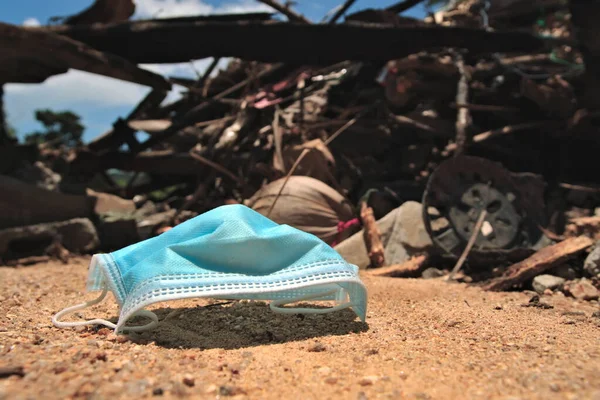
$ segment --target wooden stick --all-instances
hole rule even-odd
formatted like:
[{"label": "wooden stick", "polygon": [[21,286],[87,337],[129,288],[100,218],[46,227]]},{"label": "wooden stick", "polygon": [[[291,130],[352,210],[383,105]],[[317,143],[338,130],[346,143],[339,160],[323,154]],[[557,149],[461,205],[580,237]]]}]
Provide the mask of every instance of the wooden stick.
[{"label": "wooden stick", "polygon": [[221,165],[195,153],[192,149],[189,153],[191,157],[200,162],[218,171],[227,176],[233,180],[240,185],[243,185],[243,182],[234,174]]},{"label": "wooden stick", "polygon": [[[535,121],[537,122],[532,122],[520,124],[504,126],[504,127],[488,131],[478,134],[473,137],[473,143],[479,143],[490,139],[494,137],[512,133],[522,130],[539,127],[544,127],[551,124],[556,124],[556,122],[548,121]],[[458,148],[457,143],[452,143],[446,146],[445,150],[449,152],[454,151]]]},{"label": "wooden stick", "polygon": [[[457,113],[456,126],[456,144],[455,157],[464,154],[471,140],[469,133],[469,129],[471,125],[471,118],[469,108],[459,108]],[[461,76],[457,85],[456,104],[464,104],[468,102],[469,77],[466,71],[463,58],[458,53],[455,58],[455,62],[458,70]]]},{"label": "wooden stick", "polygon": [[428,255],[418,255],[414,257],[401,264],[395,264],[390,266],[367,270],[371,275],[376,276],[399,277],[413,277],[419,274],[419,273],[423,268],[428,260]]},{"label": "wooden stick", "polygon": [[472,233],[466,246],[453,269],[449,275],[447,280],[453,280],[455,275],[460,269],[464,263],[473,246],[475,242],[487,215],[487,210],[483,209],[481,212],[475,225]]},{"label": "wooden stick", "polygon": [[493,280],[483,288],[486,290],[495,291],[499,291],[508,289],[515,285],[522,283],[531,279],[545,271],[563,262],[574,255],[588,248],[594,244],[593,240],[585,236],[581,236],[574,238],[570,238],[551,246],[546,247],[524,260],[511,266],[505,272],[502,276]]},{"label": "wooden stick", "polygon": [[376,267],[380,267],[385,264],[384,253],[384,248],[381,239],[381,234],[377,225],[372,208],[367,206],[366,202],[362,202],[360,215],[363,225],[363,230],[365,243],[371,263],[371,266]]},{"label": "wooden stick", "polygon": [[339,8],[329,21],[328,24],[334,24],[351,6],[357,1],[355,0],[346,0],[344,4]]},{"label": "wooden stick", "polygon": [[283,14],[292,22],[300,22],[310,24],[310,21],[304,17],[304,16],[281,4],[275,0],[257,0],[269,6]]}]

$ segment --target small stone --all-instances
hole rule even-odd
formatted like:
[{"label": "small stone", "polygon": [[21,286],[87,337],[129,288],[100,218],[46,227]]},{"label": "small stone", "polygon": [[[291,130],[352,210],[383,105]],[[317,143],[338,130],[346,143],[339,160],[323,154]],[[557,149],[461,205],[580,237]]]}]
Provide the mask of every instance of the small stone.
[{"label": "small stone", "polygon": [[369,355],[374,355],[379,353],[379,350],[377,349],[367,349],[366,353],[367,357]]},{"label": "small stone", "polygon": [[369,386],[374,384],[378,379],[378,377],[376,376],[365,376],[361,378],[358,383],[362,386]]},{"label": "small stone", "polygon": [[424,270],[421,275],[423,279],[431,279],[438,278],[445,275],[445,274],[442,270],[435,268],[431,267]]},{"label": "small stone", "polygon": [[596,311],[592,313],[592,317],[599,318],[600,318],[600,311]]},{"label": "small stone", "polygon": [[317,370],[319,374],[325,375],[329,375],[331,372],[331,368],[327,367],[322,367]]},{"label": "small stone", "polygon": [[224,385],[219,387],[219,394],[222,396],[234,396],[239,394],[243,394],[246,392],[245,391],[238,387],[230,385]]},{"label": "small stone", "polygon": [[333,377],[329,377],[325,379],[325,383],[330,384],[336,384],[338,380],[337,378]]},{"label": "small stone", "polygon": [[558,288],[564,284],[565,279],[556,276],[545,274],[536,276],[533,280],[532,285],[535,291],[539,294],[544,294],[545,291],[549,289],[551,291]]},{"label": "small stone", "polygon": [[308,349],[309,352],[321,352],[326,351],[326,347],[321,343],[319,342],[314,343],[316,344],[311,345]]},{"label": "small stone", "polygon": [[361,392],[358,393],[358,395],[357,400],[368,400],[368,399],[365,393],[361,391]]},{"label": "small stone", "polygon": [[152,391],[153,396],[162,396],[164,394],[164,390],[163,389],[159,387],[160,388],[157,388],[153,389],[153,393]]},{"label": "small stone", "polygon": [[194,377],[188,374],[184,376],[182,381],[186,386],[191,387],[195,386],[195,381]]},{"label": "small stone", "polygon": [[494,309],[497,310],[503,310],[503,309],[502,305],[499,304],[495,306]]},{"label": "small stone", "polygon": [[403,371],[400,371],[399,374],[400,379],[405,380],[408,378],[408,374]]},{"label": "small stone", "polygon": [[564,286],[564,291],[568,294],[579,300],[595,300],[600,297],[600,293],[592,283],[587,279],[584,278],[577,281],[571,281],[567,282]]},{"label": "small stone", "polygon": [[219,389],[217,385],[213,384],[212,384],[205,388],[205,393],[209,394],[213,394],[217,393],[218,389]]}]

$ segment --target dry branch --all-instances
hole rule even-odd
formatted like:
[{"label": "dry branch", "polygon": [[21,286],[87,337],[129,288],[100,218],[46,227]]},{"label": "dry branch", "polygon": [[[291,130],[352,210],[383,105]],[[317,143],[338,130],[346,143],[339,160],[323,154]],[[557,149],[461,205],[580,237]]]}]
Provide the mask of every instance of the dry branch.
[{"label": "dry branch", "polygon": [[397,264],[379,268],[368,270],[372,276],[377,276],[400,277],[413,277],[418,275],[422,270],[426,264],[428,260],[428,255],[419,255],[412,258],[401,264]]},{"label": "dry branch", "polygon": [[[494,52],[528,52],[542,49],[546,41],[527,33],[517,32],[490,32],[479,29],[454,27],[398,27],[374,25],[318,24],[248,21],[226,22],[203,21],[189,22],[133,21],[118,24],[71,27],[64,26],[41,28],[27,28],[59,33],[88,44],[99,50],[119,55],[137,63],[174,63],[209,57],[234,57],[271,63],[276,62],[322,65],[349,60],[387,61],[425,50],[431,50],[449,47],[469,49],[471,55]],[[285,46],[278,46],[276,52],[271,45],[275,38],[280,42],[285,42]],[[206,39],[188,40],[192,37]]]},{"label": "dry branch", "polygon": [[380,267],[385,264],[384,253],[384,248],[381,239],[381,234],[376,223],[372,208],[368,207],[366,203],[362,201],[360,216],[363,224],[364,230],[363,229],[365,243],[371,263],[371,267]]},{"label": "dry branch", "polygon": [[522,283],[563,262],[567,259],[593,245],[594,241],[586,236],[582,236],[574,238],[570,238],[562,242],[544,248],[528,258],[520,262],[513,265],[505,271],[504,275],[495,279],[484,287],[485,290],[498,291],[505,290]]}]

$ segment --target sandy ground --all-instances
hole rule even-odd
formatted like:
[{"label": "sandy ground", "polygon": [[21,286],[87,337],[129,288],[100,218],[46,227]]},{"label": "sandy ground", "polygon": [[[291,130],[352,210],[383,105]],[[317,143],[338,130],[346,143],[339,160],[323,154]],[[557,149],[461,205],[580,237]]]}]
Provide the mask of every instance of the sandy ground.
[{"label": "sandy ground", "polygon": [[[93,296],[83,294],[88,259],[78,259],[67,265],[53,263],[21,268],[0,268],[0,367],[23,366],[25,375],[0,378],[0,399],[105,398],[161,398],[346,399],[508,399],[600,399],[600,318],[591,315],[600,308],[597,303],[580,303],[557,294],[541,299],[555,307],[551,309],[522,306],[532,295],[524,293],[489,293],[461,284],[450,284],[437,280],[412,280],[363,277],[369,289],[368,321],[364,325],[348,310],[328,315],[306,316],[273,314],[263,303],[239,303],[206,307],[212,302],[204,300],[164,303],[153,307],[163,322],[153,333],[117,337],[108,329],[57,329],[50,324],[51,315],[62,308]],[[116,317],[116,305],[111,297],[83,314],[87,317]]]}]

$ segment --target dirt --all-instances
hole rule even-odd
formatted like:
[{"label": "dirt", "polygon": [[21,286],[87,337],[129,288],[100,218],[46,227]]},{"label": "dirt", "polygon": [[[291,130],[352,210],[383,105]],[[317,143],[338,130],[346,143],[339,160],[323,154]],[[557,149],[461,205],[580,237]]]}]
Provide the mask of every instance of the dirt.
[{"label": "dirt", "polygon": [[[597,302],[579,302],[558,294],[541,297],[541,305],[528,306],[532,293],[490,293],[462,284],[450,284],[438,279],[398,279],[363,275],[369,290],[367,323],[362,323],[348,310],[331,314],[306,316],[273,314],[263,302],[238,302],[226,304],[199,299],[165,303],[151,307],[162,321],[158,328],[150,333],[115,336],[110,329],[93,327],[58,329],[51,324],[51,315],[64,307],[94,296],[83,293],[88,259],[78,259],[67,265],[54,262],[19,268],[0,268],[0,367],[0,399],[105,398],[232,398],[275,399],[288,398],[323,399],[339,398],[348,399],[600,399],[600,321]],[[115,319],[117,310],[112,296],[81,315]],[[24,373],[2,377],[1,370],[9,367]]]}]

